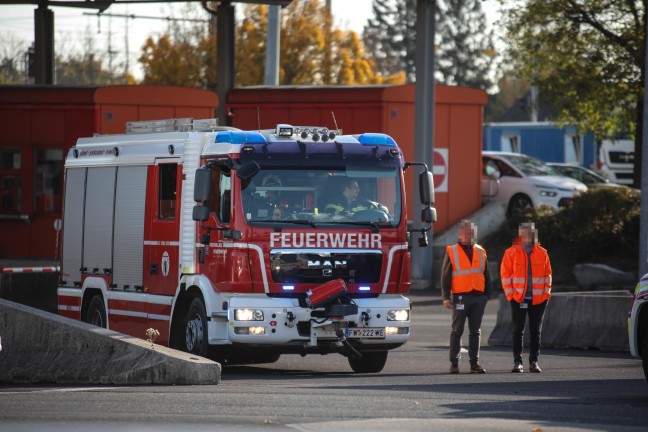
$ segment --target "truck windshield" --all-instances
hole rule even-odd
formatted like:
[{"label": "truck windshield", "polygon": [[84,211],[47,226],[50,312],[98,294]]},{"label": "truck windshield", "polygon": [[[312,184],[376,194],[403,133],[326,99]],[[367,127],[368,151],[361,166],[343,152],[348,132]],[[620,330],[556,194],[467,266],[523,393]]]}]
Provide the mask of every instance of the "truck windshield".
[{"label": "truck windshield", "polygon": [[252,224],[282,223],[291,224],[309,223],[315,226],[322,224],[356,225],[360,223],[389,227],[398,225],[400,221],[402,196],[401,197],[400,168],[375,168],[346,166],[342,168],[288,168],[272,167],[262,168],[260,172],[250,180],[242,182],[241,187],[242,204],[246,220]]}]

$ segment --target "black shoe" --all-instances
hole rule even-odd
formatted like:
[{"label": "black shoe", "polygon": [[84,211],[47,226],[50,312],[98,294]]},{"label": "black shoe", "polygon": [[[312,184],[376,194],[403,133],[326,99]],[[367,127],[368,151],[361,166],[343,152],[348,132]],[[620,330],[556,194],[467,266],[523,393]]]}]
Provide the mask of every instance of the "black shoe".
[{"label": "black shoe", "polygon": [[523,373],[523,367],[521,363],[517,362],[516,362],[511,372],[514,373]]},{"label": "black shoe", "polygon": [[542,371],[540,367],[539,366],[537,361],[531,363],[529,368],[529,372],[534,373],[541,373]]}]

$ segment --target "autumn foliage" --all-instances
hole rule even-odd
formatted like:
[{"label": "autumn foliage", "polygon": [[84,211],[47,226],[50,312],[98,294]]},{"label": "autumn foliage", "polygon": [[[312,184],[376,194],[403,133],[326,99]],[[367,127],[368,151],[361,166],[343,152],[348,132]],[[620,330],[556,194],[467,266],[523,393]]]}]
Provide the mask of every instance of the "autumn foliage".
[{"label": "autumn foliage", "polygon": [[[307,85],[401,84],[405,82],[405,74],[401,72],[386,77],[376,73],[374,65],[366,54],[359,35],[353,31],[347,31],[336,28],[332,23],[332,18],[321,0],[296,0],[282,10],[281,17],[280,63],[279,82],[283,85]],[[143,84],[155,84],[214,89],[216,82],[216,42],[215,29],[204,30],[198,27],[192,32],[173,35],[165,34],[157,38],[150,37],[142,48],[141,62],[144,70]],[[268,7],[264,5],[246,5],[244,11],[244,18],[237,24],[235,53],[236,69],[235,84],[239,86],[258,85],[263,84],[268,18]]]}]

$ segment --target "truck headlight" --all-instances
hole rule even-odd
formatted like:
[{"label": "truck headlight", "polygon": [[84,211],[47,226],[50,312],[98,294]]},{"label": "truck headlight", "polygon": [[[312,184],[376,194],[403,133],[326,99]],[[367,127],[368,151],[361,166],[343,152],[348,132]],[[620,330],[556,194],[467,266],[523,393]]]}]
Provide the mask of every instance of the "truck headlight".
[{"label": "truck headlight", "polygon": [[234,333],[238,335],[265,335],[265,327],[260,326],[258,327],[234,327]]},{"label": "truck headlight", "polygon": [[387,315],[387,320],[390,321],[405,321],[409,320],[409,310],[390,310]]},{"label": "truck headlight", "polygon": [[389,326],[391,327],[385,327],[385,335],[390,336],[390,335],[407,334],[409,333],[409,327],[393,327]]},{"label": "truck headlight", "polygon": [[236,309],[234,315],[236,321],[263,321],[264,317],[263,311],[258,309]]}]

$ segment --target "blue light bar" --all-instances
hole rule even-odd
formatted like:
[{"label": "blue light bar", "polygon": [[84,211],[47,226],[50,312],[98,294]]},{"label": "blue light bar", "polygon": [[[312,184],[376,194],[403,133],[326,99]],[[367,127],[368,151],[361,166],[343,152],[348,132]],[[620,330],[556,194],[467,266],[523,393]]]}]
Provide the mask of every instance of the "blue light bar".
[{"label": "blue light bar", "polygon": [[218,132],[216,136],[215,143],[247,144],[262,144],[267,142],[265,138],[261,134],[257,132],[247,131],[225,131],[223,132]]},{"label": "blue light bar", "polygon": [[283,290],[294,290],[294,285],[284,285],[283,288]]},{"label": "blue light bar", "polygon": [[358,139],[359,142],[364,145],[382,145],[396,147],[397,145],[393,138],[388,135],[384,134],[374,133],[366,133],[359,136]]},{"label": "blue light bar", "polygon": [[359,289],[361,291],[369,291],[370,289],[370,287],[366,286],[360,286]]}]

